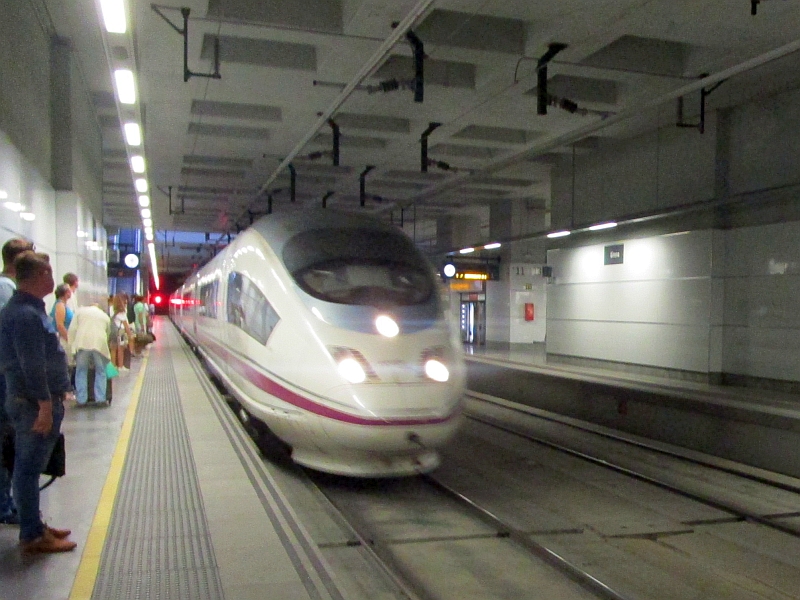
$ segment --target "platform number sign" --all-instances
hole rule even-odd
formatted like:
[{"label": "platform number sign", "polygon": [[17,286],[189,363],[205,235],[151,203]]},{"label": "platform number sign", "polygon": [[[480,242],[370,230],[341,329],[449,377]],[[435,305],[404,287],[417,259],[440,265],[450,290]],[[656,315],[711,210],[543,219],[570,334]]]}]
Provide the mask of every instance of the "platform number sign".
[{"label": "platform number sign", "polygon": [[623,264],[624,252],[624,244],[616,244],[612,245],[604,246],[604,265],[608,265]]}]

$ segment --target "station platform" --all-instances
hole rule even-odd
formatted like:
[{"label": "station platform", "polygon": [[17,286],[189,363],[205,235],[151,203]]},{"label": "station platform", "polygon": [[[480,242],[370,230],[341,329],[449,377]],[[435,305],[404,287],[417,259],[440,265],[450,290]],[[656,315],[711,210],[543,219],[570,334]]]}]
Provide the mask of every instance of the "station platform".
[{"label": "station platform", "polygon": [[92,600],[136,598],[237,599],[274,598],[284,600],[345,598],[318,546],[296,518],[291,505],[228,406],[201,371],[199,363],[165,317],[156,321],[157,342],[149,347],[141,359],[134,359],[130,371],[115,379],[111,406],[68,407],[64,425],[67,453],[67,474],[41,493],[43,519],[54,526],[71,528],[78,547],[73,553],[21,557],[18,547],[18,527],[0,525],[0,600]]},{"label": "station platform", "polygon": [[[466,347],[469,390],[572,418],[578,419],[644,438],[795,478],[800,476],[800,455],[795,451],[800,444],[800,394],[767,387],[747,387],[736,385],[719,385],[703,381],[700,374],[673,372],[652,368],[547,356],[544,344],[518,345],[489,344]],[[792,389],[791,383],[781,387]]]}]

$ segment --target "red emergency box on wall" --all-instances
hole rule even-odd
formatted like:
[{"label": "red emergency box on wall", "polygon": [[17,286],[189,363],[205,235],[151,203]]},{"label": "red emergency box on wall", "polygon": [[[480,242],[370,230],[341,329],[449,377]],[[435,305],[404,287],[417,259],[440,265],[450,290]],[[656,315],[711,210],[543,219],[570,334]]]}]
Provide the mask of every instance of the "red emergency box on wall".
[{"label": "red emergency box on wall", "polygon": [[524,303],[524,321],[534,321],[534,303]]}]

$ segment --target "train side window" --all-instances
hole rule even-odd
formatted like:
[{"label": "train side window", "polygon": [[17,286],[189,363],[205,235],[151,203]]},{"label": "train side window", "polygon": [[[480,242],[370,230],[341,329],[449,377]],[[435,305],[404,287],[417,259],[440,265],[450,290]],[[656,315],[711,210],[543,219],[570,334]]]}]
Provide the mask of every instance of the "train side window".
[{"label": "train side window", "polygon": [[261,343],[265,344],[279,320],[277,313],[254,282],[239,272],[232,272],[228,280],[227,315],[228,322],[236,326]]},{"label": "train side window", "polygon": [[212,318],[217,318],[217,302],[218,280],[216,280],[200,287],[200,307],[199,314]]}]

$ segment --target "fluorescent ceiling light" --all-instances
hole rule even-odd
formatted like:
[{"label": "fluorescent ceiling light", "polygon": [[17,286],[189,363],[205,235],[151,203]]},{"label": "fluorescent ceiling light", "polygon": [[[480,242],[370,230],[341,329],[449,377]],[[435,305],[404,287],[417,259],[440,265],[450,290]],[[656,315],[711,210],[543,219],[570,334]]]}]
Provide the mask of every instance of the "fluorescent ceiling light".
[{"label": "fluorescent ceiling light", "polygon": [[34,213],[30,212],[22,212],[21,211],[20,216],[23,220],[30,221],[34,221],[36,217]]},{"label": "fluorescent ceiling light", "polygon": [[152,219],[150,218],[144,218],[143,220],[143,224],[145,228],[152,228]]},{"label": "fluorescent ceiling light", "polygon": [[148,231],[145,234],[146,238],[148,241],[152,241],[153,240],[153,236],[152,232]]},{"label": "fluorescent ceiling light", "polygon": [[484,246],[484,249],[488,250],[500,248],[502,244],[498,243],[491,243]]},{"label": "fluorescent ceiling light", "polygon": [[460,254],[466,254],[474,252],[476,250],[473,248],[464,248],[459,251]]},{"label": "fluorescent ceiling light", "polygon": [[134,173],[145,173],[145,164],[144,159],[141,155],[132,156],[130,160],[132,169]]},{"label": "fluorescent ceiling light", "polygon": [[158,272],[156,252],[154,242],[153,244],[151,240],[148,244],[148,247],[150,259],[150,267],[152,276],[157,290],[160,289],[160,282]]},{"label": "fluorescent ceiling light", "polygon": [[112,33],[126,33],[127,27],[125,9],[123,0],[100,0],[104,22],[107,32]]},{"label": "fluorescent ceiling light", "polygon": [[136,190],[141,193],[144,193],[148,191],[148,184],[146,179],[142,178],[139,178],[134,181]]},{"label": "fluorescent ceiling light", "polygon": [[17,212],[23,211],[26,207],[20,203],[14,202],[6,202],[2,205],[6,208],[12,211]]},{"label": "fluorescent ceiling light", "polygon": [[143,208],[140,212],[142,218],[146,218],[147,219],[151,218],[151,210],[148,208]]},{"label": "fluorescent ceiling light", "polygon": [[558,238],[568,236],[572,233],[571,232],[567,230],[560,230],[562,231],[557,231],[547,234],[548,239],[549,238]]},{"label": "fluorescent ceiling light", "polygon": [[617,222],[608,222],[590,226],[589,229],[591,231],[595,231],[613,228],[617,226]]},{"label": "fluorescent ceiling light", "polygon": [[120,103],[130,105],[136,103],[136,93],[133,72],[128,69],[116,69],[114,73],[118,98]]},{"label": "fluorescent ceiling light", "polygon": [[137,146],[141,145],[141,131],[138,123],[132,122],[128,122],[130,123],[125,123],[124,128],[126,140],[129,146]]},{"label": "fluorescent ceiling light", "polygon": [[142,207],[146,207],[150,206],[150,201],[149,196],[145,195],[140,195],[138,198],[138,202],[141,208]]}]

